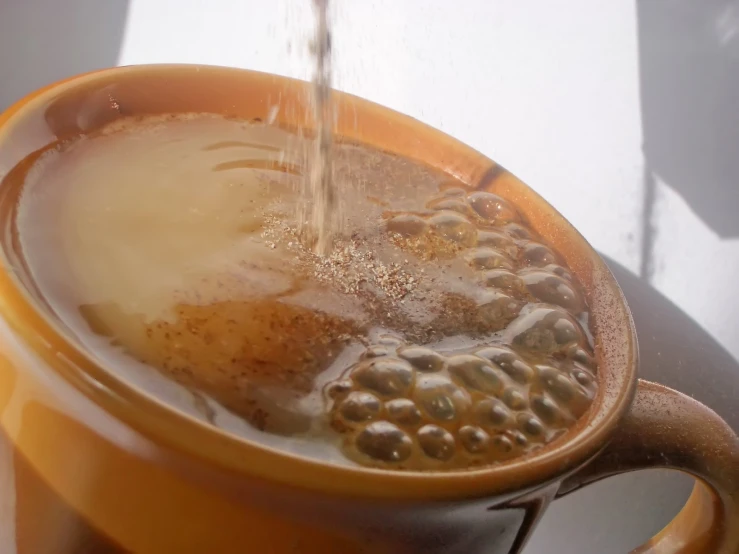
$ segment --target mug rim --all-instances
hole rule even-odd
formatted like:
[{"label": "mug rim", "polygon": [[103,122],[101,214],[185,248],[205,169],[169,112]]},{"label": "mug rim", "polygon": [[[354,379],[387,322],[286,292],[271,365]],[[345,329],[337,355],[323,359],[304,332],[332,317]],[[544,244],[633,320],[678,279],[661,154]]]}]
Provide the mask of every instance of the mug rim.
[{"label": "mug rim", "polygon": [[[600,383],[598,394],[588,411],[566,435],[569,439],[555,441],[545,447],[501,464],[449,471],[419,471],[380,469],[327,463],[267,446],[198,420],[120,378],[95,361],[89,353],[66,339],[54,321],[43,313],[17,278],[3,248],[0,272],[0,314],[30,347],[58,374],[88,399],[151,441],[212,465],[252,478],[337,495],[398,500],[456,500],[503,495],[528,489],[561,477],[583,465],[601,450],[630,405],[635,391],[638,351],[633,321],[622,292],[604,261],[565,218],[528,186],[522,183],[527,199],[545,211],[557,229],[571,234],[579,255],[587,259],[592,282],[587,287],[591,293],[606,295],[623,317],[621,322],[603,322],[607,329],[596,336],[598,348],[618,350],[618,346],[601,343],[618,332],[623,344],[615,357],[622,365],[608,383]],[[186,64],[153,64],[108,68],[67,78],[42,88],[22,98],[0,115],[0,151],[12,142],[13,128],[37,107],[46,105],[81,86],[99,81],[124,80],[147,74],[184,75],[190,79],[207,78],[211,71],[248,80],[268,79],[285,85],[305,87],[305,82],[250,70]],[[434,131],[437,135],[471,150],[460,142],[410,117],[346,93],[335,92],[336,99],[395,119],[418,130]],[[0,185],[12,168],[0,168]]]}]

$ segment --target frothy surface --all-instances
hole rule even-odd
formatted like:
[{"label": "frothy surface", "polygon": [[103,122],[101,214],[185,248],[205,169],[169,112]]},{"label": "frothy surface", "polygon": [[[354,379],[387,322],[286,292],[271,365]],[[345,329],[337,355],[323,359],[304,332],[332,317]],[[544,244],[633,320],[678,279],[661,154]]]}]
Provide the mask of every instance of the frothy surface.
[{"label": "frothy surface", "polygon": [[167,402],[227,430],[274,447],[334,462],[411,469],[452,469],[504,461],[536,449],[556,438],[585,412],[596,392],[595,366],[587,328],[587,306],[579,288],[556,253],[528,230],[513,206],[491,193],[469,190],[448,176],[403,159],[358,145],[334,144],[334,181],[340,186],[346,221],[330,255],[321,257],[304,241],[298,221],[310,199],[302,196],[301,139],[277,128],[202,114],[121,122],[44,157],[29,174],[19,204],[17,221],[25,259],[45,299],[70,332],[107,367]]}]

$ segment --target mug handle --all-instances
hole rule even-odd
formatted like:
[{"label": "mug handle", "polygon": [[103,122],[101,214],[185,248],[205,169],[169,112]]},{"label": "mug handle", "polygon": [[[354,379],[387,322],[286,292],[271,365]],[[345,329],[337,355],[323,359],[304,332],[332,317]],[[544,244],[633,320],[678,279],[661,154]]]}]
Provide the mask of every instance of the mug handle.
[{"label": "mug handle", "polygon": [[696,477],[696,482],[687,503],[674,519],[659,533],[644,545],[634,550],[631,554],[739,554],[739,438],[724,420],[706,406],[676,391],[655,383],[639,380],[634,400],[630,409],[605,449],[589,463],[564,481],[557,496],[565,495],[581,487],[610,476],[635,470],[651,468],[669,468],[684,471]]}]

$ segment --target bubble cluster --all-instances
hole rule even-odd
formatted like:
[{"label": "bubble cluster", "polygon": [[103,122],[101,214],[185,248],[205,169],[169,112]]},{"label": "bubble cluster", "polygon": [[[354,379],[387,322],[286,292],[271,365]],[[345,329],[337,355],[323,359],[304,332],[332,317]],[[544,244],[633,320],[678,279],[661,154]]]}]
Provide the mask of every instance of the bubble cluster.
[{"label": "bubble cluster", "polygon": [[553,359],[548,364],[533,363],[510,347],[497,343],[458,352],[443,352],[397,340],[393,345],[375,343],[368,345],[362,358],[327,388],[331,426],[343,435],[343,449],[348,457],[364,465],[402,469],[455,469],[502,462],[535,450],[557,437],[585,412],[595,394],[595,377],[589,369],[571,358]]},{"label": "bubble cluster", "polygon": [[387,232],[401,240],[400,244],[431,259],[461,258],[476,274],[475,284],[505,294],[517,300],[550,304],[563,308],[574,317],[586,312],[587,306],[582,293],[560,256],[530,229],[526,227],[522,217],[511,203],[495,194],[483,191],[468,192],[461,188],[453,187],[445,190],[425,203],[425,210],[417,213],[390,213],[386,222]]},{"label": "bubble cluster", "polygon": [[495,194],[454,187],[445,189],[425,203],[425,210],[413,213],[391,213],[386,220],[386,229],[401,247],[418,254],[419,243],[434,253],[425,259],[456,259],[471,271],[471,284],[476,288],[475,320],[489,325],[487,338],[472,345],[452,348],[408,342],[401,335],[383,334],[371,340],[357,362],[326,388],[330,425],[342,434],[344,453],[362,465],[400,469],[455,469],[498,463],[531,453],[564,433],[590,406],[597,392],[596,363],[586,326],[587,306],[585,296],[560,256],[530,229],[513,205]]}]

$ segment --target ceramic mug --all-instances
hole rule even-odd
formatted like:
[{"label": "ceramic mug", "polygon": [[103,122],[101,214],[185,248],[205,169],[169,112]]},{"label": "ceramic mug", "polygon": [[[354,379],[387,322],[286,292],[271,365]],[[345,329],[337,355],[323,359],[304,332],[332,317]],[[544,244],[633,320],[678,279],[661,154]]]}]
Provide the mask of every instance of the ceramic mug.
[{"label": "ceramic mug", "polygon": [[463,553],[519,553],[551,500],[606,476],[643,468],[668,467],[690,472],[697,480],[689,502],[672,523],[637,553],[739,553],[739,438],[713,411],[676,391],[637,379],[638,349],[632,319],[620,289],[603,261],[570,224],[538,195],[510,173],[473,149],[411,118],[350,95],[335,94],[338,135],[427,163],[478,189],[491,191],[514,202],[534,229],[552,242],[584,287],[591,307],[600,385],[592,406],[573,428],[550,446],[504,464],[469,471],[401,472],[325,464],[243,440],[181,413],[122,380],[69,341],[42,301],[23,262],[12,226],[13,198],[33,162],[56,145],[122,117],[164,113],[207,112],[290,127],[307,119],[306,83],[267,74],[215,67],[166,65],[114,68],[72,78],[28,95],[0,117],[0,221],[2,225],[0,284],[0,429],[10,452],[7,463],[13,470],[2,491],[11,531],[1,552],[68,554],[108,552],[166,553]]}]

